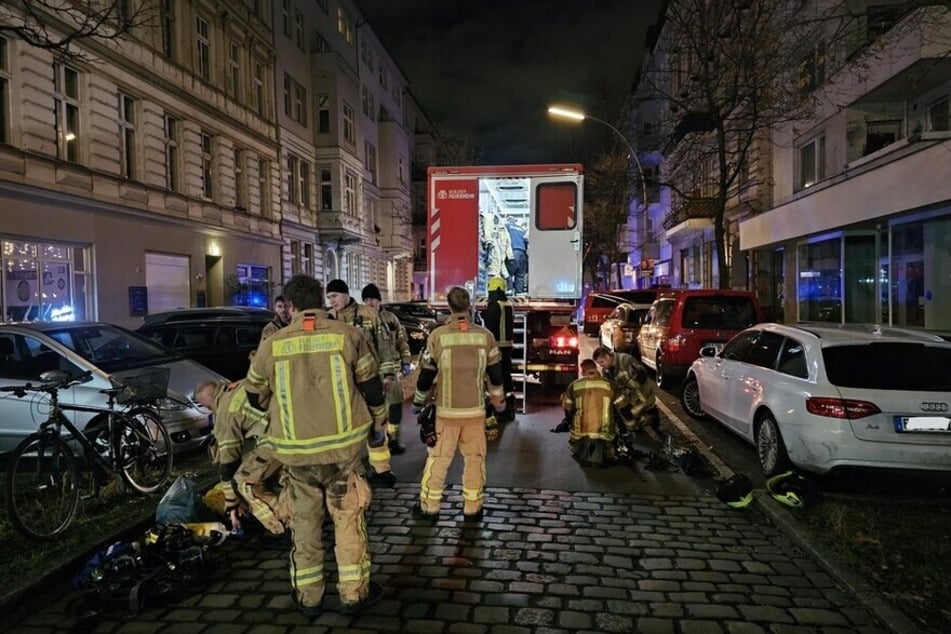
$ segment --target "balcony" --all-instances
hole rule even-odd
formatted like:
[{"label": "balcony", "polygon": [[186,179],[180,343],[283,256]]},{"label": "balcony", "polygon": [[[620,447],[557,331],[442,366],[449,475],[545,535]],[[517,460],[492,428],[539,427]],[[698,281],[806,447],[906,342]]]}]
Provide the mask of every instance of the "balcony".
[{"label": "balcony", "polygon": [[666,231],[668,238],[677,233],[698,231],[713,226],[713,221],[718,207],[714,198],[698,198],[686,201],[666,215],[663,221],[663,226]]},{"label": "balcony", "polygon": [[358,242],[363,238],[360,219],[338,210],[320,210],[317,215],[317,226],[322,240],[336,241],[342,244]]}]

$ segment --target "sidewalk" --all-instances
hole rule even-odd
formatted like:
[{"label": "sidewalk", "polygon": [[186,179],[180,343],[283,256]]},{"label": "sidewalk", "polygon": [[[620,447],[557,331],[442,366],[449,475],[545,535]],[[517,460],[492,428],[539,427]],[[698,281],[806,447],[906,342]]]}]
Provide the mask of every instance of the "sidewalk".
[{"label": "sidewalk", "polygon": [[[411,519],[409,509],[418,494],[417,477],[425,457],[417,437],[403,438],[411,451],[393,460],[400,483],[392,490],[375,490],[368,525],[373,561],[373,578],[387,590],[384,600],[355,617],[328,611],[311,624],[291,606],[286,549],[249,539],[226,542],[224,560],[207,588],[169,608],[148,608],[133,620],[120,615],[99,624],[95,632],[203,632],[276,633],[305,631],[528,633],[537,632],[867,632],[912,631],[865,607],[874,597],[859,598],[761,510],[766,504],[737,511],[716,500],[712,480],[694,480],[679,472],[632,471],[624,466],[586,472],[568,457],[566,435],[547,432],[558,420],[556,408],[520,416],[489,449],[486,519],[479,525],[462,523],[460,487],[450,488],[438,524],[431,526]],[[13,627],[16,632],[67,631],[75,622],[69,606],[77,597],[66,585],[72,570],[63,572],[64,584],[32,598],[35,612]],[[455,464],[449,482],[459,483],[459,464]]]}]

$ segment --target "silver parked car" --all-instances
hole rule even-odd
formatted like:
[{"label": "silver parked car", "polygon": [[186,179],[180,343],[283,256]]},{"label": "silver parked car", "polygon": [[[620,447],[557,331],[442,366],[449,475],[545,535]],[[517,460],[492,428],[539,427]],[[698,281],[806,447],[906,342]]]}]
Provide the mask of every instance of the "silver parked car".
[{"label": "silver parked car", "polygon": [[951,471],[951,344],[936,335],[905,329],[863,325],[852,326],[760,324],[736,334],[718,353],[714,346],[701,347],[701,357],[692,363],[682,386],[681,405],[695,419],[711,417],[754,445],[763,471],[768,476],[785,471],[791,466],[821,474],[840,467],[869,467]]},{"label": "silver parked car", "polygon": [[[93,322],[34,322],[0,324],[0,387],[40,381],[40,374],[48,370],[62,370],[74,375],[91,370],[92,380],[60,393],[61,402],[105,407],[107,402],[102,390],[110,387],[109,375],[119,378],[136,375],[146,368],[165,367],[169,369],[168,395],[161,403],[161,416],[173,441],[173,451],[178,452],[197,447],[211,431],[211,412],[192,400],[193,389],[202,380],[225,380],[220,375],[172,350],[118,326]],[[7,392],[0,394],[0,453],[11,451],[47,417],[46,398],[36,394],[21,399]],[[81,429],[90,421],[91,413],[66,412]]]}]

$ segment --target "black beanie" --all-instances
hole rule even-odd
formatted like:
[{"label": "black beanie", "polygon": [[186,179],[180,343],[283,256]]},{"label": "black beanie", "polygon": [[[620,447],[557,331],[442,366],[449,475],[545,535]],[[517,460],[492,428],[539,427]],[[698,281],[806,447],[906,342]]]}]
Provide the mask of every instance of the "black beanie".
[{"label": "black beanie", "polygon": [[362,290],[362,300],[370,299],[374,299],[382,301],[382,297],[379,288],[374,284],[370,283],[365,286]]},{"label": "black beanie", "polygon": [[326,291],[328,293],[334,292],[338,293],[349,294],[349,289],[346,283],[342,280],[338,279],[334,279],[327,284]]}]

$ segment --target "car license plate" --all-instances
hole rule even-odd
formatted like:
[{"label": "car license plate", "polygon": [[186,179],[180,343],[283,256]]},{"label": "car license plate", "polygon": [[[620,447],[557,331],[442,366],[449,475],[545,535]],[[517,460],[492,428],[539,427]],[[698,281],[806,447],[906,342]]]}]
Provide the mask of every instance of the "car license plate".
[{"label": "car license plate", "polygon": [[901,432],[947,432],[951,431],[951,419],[943,416],[904,416],[902,417],[896,417],[895,423],[896,431]]}]

